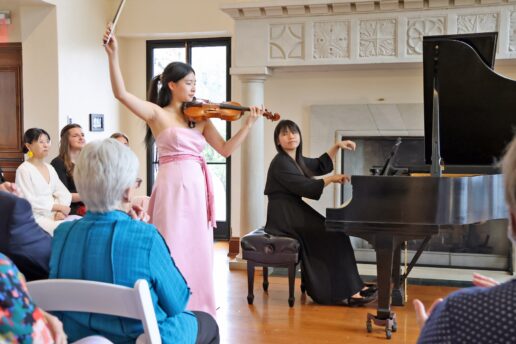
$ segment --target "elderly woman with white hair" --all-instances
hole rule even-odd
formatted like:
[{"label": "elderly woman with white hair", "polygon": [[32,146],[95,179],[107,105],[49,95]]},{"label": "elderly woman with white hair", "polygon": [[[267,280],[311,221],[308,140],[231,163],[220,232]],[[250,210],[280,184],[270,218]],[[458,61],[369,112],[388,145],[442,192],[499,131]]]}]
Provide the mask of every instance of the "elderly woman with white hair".
[{"label": "elderly woman with white hair", "polygon": [[[130,149],[112,138],[101,141],[91,142],[83,148],[75,164],[74,179],[78,191],[88,210],[83,218],[74,222],[62,223],[54,233],[50,263],[50,278],[65,278],[89,280],[110,283],[132,287],[137,279],[145,279],[149,283],[153,302],[161,336],[164,343],[219,343],[218,326],[212,316],[202,312],[190,312],[185,310],[190,294],[190,289],[171,257],[165,242],[154,226],[132,218],[127,214],[131,207],[131,201],[137,182],[138,160]],[[131,319],[87,313],[62,312],[57,315],[63,323],[65,331],[71,341],[95,334],[101,335],[116,343],[125,342],[134,342],[143,331],[141,322]]]}]

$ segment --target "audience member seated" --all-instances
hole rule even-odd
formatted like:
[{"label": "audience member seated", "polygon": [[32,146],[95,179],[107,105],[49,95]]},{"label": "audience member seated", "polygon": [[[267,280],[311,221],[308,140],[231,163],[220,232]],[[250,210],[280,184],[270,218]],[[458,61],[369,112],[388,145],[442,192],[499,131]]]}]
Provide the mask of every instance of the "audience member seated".
[{"label": "audience member seated", "polygon": [[[31,299],[25,283],[24,276],[20,273],[15,265],[4,255],[0,254],[0,292],[0,343],[10,343],[67,344],[67,338],[62,325],[58,318],[44,311],[35,305]],[[111,342],[100,336],[90,336],[74,344],[107,344]]]},{"label": "audience member seated", "polygon": [[79,193],[77,192],[73,178],[73,171],[76,159],[85,144],[84,134],[80,125],[78,124],[69,124],[62,128],[60,135],[59,155],[52,160],[51,164],[56,171],[61,181],[72,195],[72,202],[70,206],[71,209],[70,214],[83,216],[85,212],[84,204],[81,201]]},{"label": "audience member seated", "polygon": [[[422,328],[418,343],[513,343],[515,339],[516,318],[514,316],[514,306],[516,302],[516,279],[498,285],[496,281],[476,274],[473,280],[476,287],[462,289],[453,293],[444,299],[436,300],[427,313],[420,300],[414,300],[418,323]],[[509,222],[508,235],[510,240],[516,244],[516,137],[510,144],[503,160],[502,167],[505,183],[505,195],[509,213]]]},{"label": "audience member seated", "polygon": [[67,339],[61,323],[56,317],[49,314],[35,306],[28,293],[23,276],[9,258],[0,253],[0,282],[1,286],[0,291],[0,343],[59,343],[65,344]]},{"label": "audience member seated", "polygon": [[66,188],[60,180],[54,168],[43,160],[48,156],[48,151],[51,145],[49,135],[45,130],[38,128],[31,128],[26,131],[24,135],[24,152],[27,153],[28,160],[21,164],[16,171],[16,184],[25,199],[27,199],[31,205],[35,220],[41,227],[52,235],[57,225],[69,215],[70,211],[71,194]]},{"label": "audience member seated", "polygon": [[124,144],[125,145],[129,145],[129,140],[127,135],[121,132],[115,132],[109,137],[115,139],[120,142]]},{"label": "audience member seated", "polygon": [[[88,210],[85,216],[78,221],[62,223],[57,229],[53,238],[50,265],[50,278],[65,278],[80,279],[111,283],[132,287],[137,279],[145,279],[149,283],[160,332],[164,343],[219,343],[218,326],[211,316],[203,312],[190,312],[185,309],[190,295],[190,289],[174,262],[164,240],[154,226],[131,218],[126,213],[131,206],[138,169],[138,160],[131,150],[112,139],[90,142],[84,147],[76,161],[74,172],[74,180],[82,199]],[[126,342],[133,341],[143,332],[142,323],[136,320],[111,316],[82,313],[63,312],[58,314],[70,339],[75,340],[93,334],[99,334],[114,342]]]},{"label": "audience member seated", "polygon": [[51,246],[51,236],[45,231],[35,222],[30,205],[25,199],[19,197],[15,185],[8,182],[0,184],[0,209],[2,209],[2,215],[0,218],[0,252],[9,257],[16,265],[29,281],[48,278],[49,270],[49,262]]}]

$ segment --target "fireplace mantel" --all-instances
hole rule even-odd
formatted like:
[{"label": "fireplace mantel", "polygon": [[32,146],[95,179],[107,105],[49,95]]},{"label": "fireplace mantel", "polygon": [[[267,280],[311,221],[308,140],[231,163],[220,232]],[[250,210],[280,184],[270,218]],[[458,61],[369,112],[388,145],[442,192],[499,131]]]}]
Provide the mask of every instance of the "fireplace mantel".
[{"label": "fireplace mantel", "polygon": [[328,1],[320,0],[302,1],[291,1],[250,2],[224,5],[220,9],[235,20],[234,48],[236,49],[232,75],[245,74],[248,67],[271,68],[349,65],[380,64],[400,65],[410,63],[420,63],[422,59],[422,36],[429,35],[487,32],[499,32],[497,60],[510,60],[516,58],[516,0],[434,0]]}]

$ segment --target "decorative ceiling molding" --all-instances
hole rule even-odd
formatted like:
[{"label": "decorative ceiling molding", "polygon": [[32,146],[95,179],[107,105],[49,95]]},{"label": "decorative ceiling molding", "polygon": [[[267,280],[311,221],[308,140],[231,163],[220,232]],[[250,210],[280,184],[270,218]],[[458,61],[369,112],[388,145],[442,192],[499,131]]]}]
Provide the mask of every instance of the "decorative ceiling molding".
[{"label": "decorative ceiling molding", "polygon": [[466,7],[480,7],[490,5],[516,4],[516,0],[379,0],[375,1],[363,0],[330,1],[324,0],[312,0],[310,1],[296,0],[294,1],[277,1],[225,4],[221,6],[221,10],[236,20],[247,19],[290,17],[319,16],[359,13],[377,13],[399,11],[429,10],[438,9],[449,9]]},{"label": "decorative ceiling molding", "polygon": [[260,66],[275,69],[279,68],[337,66],[353,66],[377,64],[391,64],[420,63],[422,59],[422,42],[424,36],[489,32],[498,32],[497,59],[516,62],[516,0],[408,0],[352,1],[330,2],[318,0],[289,2],[289,0],[264,3],[250,3],[226,5],[221,9],[235,18],[234,46],[235,50],[234,67]]}]

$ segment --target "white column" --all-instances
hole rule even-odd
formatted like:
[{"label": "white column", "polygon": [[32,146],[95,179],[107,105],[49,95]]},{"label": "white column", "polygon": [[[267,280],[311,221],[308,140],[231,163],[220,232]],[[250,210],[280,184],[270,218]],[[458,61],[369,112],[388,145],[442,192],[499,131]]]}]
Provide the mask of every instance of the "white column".
[{"label": "white column", "polygon": [[[265,183],[264,172],[264,121],[262,117],[255,122],[242,146],[241,182],[240,233],[240,238],[255,229],[265,224],[265,216],[264,187]],[[238,75],[241,80],[242,88],[242,103],[250,105],[259,105],[264,104],[264,82],[268,74],[268,69],[264,68],[264,73],[259,74],[237,73],[232,73]]]},{"label": "white column", "polygon": [[[247,138],[242,146],[242,165],[240,211],[240,237],[265,224],[265,214],[263,189],[265,185],[264,170],[264,151],[263,147],[264,129],[263,118],[259,118],[251,129]],[[264,92],[263,86],[266,76],[262,75],[240,76],[242,83],[242,104],[259,105],[264,104],[264,100],[263,96]]]}]

